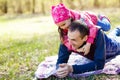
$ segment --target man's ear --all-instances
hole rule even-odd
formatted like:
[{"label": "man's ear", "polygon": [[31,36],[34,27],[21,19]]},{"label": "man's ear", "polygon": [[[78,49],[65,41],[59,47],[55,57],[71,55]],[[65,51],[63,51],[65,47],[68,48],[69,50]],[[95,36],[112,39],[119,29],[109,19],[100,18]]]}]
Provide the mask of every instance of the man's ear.
[{"label": "man's ear", "polygon": [[87,41],[88,37],[88,35],[86,35],[83,39],[83,41]]}]

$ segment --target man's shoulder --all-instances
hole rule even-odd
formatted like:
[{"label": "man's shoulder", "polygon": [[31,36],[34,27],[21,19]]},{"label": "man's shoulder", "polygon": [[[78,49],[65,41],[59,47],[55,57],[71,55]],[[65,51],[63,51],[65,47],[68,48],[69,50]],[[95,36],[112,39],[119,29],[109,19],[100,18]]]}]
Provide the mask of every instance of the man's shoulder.
[{"label": "man's shoulder", "polygon": [[98,29],[95,40],[94,42],[97,43],[97,42],[101,42],[102,39],[104,42],[105,36],[106,35],[103,30],[99,29]]},{"label": "man's shoulder", "polygon": [[96,38],[100,36],[106,35],[102,29],[98,29],[97,32]]}]

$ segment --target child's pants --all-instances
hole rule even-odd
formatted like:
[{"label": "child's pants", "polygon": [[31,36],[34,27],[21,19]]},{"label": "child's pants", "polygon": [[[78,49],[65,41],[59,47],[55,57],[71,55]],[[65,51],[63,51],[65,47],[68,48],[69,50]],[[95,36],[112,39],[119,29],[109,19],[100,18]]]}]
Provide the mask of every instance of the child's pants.
[{"label": "child's pants", "polygon": [[105,17],[103,18],[98,20],[97,25],[98,26],[104,31],[109,31],[111,27],[109,20]]}]

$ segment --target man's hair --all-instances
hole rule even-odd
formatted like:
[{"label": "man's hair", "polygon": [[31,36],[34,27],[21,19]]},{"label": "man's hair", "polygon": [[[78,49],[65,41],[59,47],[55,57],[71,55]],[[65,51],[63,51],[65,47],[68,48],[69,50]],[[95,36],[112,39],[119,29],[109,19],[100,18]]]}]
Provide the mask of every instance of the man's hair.
[{"label": "man's hair", "polygon": [[89,28],[84,24],[78,20],[74,20],[76,21],[73,21],[69,27],[69,29],[72,33],[73,32],[77,30],[79,31],[81,35],[80,36],[82,40],[86,35],[89,35]]}]

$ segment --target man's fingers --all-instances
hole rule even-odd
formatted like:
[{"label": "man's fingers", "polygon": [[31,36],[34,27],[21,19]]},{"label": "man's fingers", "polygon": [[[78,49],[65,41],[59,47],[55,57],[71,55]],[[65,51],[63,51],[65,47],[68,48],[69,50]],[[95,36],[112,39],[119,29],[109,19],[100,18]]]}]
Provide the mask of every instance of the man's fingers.
[{"label": "man's fingers", "polygon": [[56,74],[58,74],[56,75],[60,78],[66,77],[67,76],[69,71],[68,70],[67,64],[65,63],[61,64],[60,64]]},{"label": "man's fingers", "polygon": [[85,52],[85,49],[83,48],[81,48],[76,50],[79,52]]},{"label": "man's fingers", "polygon": [[64,72],[57,72],[57,76],[60,78],[62,78],[66,76],[67,76],[68,72],[66,71],[62,71]]},{"label": "man's fingers", "polygon": [[62,75],[68,72],[66,71],[59,71],[58,70],[57,75]]},{"label": "man's fingers", "polygon": [[81,49],[77,49],[78,52],[83,52],[83,50]]},{"label": "man's fingers", "polygon": [[64,72],[57,72],[57,76],[60,78],[63,78],[67,76],[68,72],[66,71],[62,71]]},{"label": "man's fingers", "polygon": [[56,71],[59,72],[63,72],[64,70],[64,68],[58,67],[60,68]]},{"label": "man's fingers", "polygon": [[66,63],[61,63],[63,64],[59,64],[59,67],[65,67]]}]

